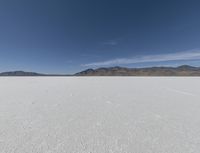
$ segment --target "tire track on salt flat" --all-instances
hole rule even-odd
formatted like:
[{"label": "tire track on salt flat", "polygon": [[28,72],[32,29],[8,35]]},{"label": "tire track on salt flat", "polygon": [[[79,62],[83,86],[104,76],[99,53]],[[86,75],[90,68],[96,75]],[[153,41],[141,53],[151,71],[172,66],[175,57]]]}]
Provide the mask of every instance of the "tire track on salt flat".
[{"label": "tire track on salt flat", "polygon": [[172,88],[165,87],[164,89],[166,90],[180,94],[190,96],[199,96],[195,94],[187,91],[184,91]]}]

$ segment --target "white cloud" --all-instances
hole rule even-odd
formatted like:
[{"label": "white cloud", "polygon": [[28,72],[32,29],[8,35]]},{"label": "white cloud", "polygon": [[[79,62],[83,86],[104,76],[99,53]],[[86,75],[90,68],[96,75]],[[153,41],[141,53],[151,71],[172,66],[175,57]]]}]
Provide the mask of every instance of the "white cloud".
[{"label": "white cloud", "polygon": [[149,55],[136,57],[128,58],[118,58],[105,61],[95,62],[93,63],[83,64],[83,66],[88,67],[93,67],[106,66],[119,65],[134,64],[139,63],[156,62],[174,61],[189,60],[195,60],[200,59],[200,50],[192,50],[188,51],[180,52],[165,54]]}]

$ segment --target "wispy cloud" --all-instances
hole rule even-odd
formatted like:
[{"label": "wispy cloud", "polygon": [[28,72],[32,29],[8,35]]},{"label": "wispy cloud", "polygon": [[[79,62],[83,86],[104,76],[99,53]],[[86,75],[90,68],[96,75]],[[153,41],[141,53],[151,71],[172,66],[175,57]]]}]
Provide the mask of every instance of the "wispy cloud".
[{"label": "wispy cloud", "polygon": [[141,56],[129,58],[118,58],[105,61],[96,62],[92,63],[83,64],[83,66],[88,67],[93,67],[106,66],[119,65],[134,64],[139,63],[156,62],[174,61],[189,60],[195,60],[200,59],[200,49],[198,50],[192,50],[181,52],[171,53],[167,54],[163,54],[151,55]]},{"label": "wispy cloud", "polygon": [[110,40],[105,42],[101,43],[104,45],[114,46],[117,45],[117,41],[113,40]]}]

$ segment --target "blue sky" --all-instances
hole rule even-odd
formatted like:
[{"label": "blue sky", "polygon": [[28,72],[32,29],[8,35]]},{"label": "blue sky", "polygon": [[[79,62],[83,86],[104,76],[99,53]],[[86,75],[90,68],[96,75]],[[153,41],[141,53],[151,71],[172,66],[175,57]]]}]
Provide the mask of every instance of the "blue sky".
[{"label": "blue sky", "polygon": [[0,0],[0,71],[22,70],[49,73],[72,73],[89,68],[117,66],[135,67],[158,66],[176,66],[184,64],[188,64],[196,66],[200,66],[200,1],[190,0],[109,0],[16,0]]}]

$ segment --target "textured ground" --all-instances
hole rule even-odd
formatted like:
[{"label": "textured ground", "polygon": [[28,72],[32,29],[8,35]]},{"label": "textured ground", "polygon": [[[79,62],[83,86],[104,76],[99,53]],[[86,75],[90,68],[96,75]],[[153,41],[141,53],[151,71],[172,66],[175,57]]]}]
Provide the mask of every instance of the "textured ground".
[{"label": "textured ground", "polygon": [[2,77],[0,80],[0,152],[3,153],[199,153],[200,149],[200,78],[191,78],[181,77],[177,78],[171,77],[143,77],[139,78],[135,77],[84,77],[80,78],[64,77]]}]

